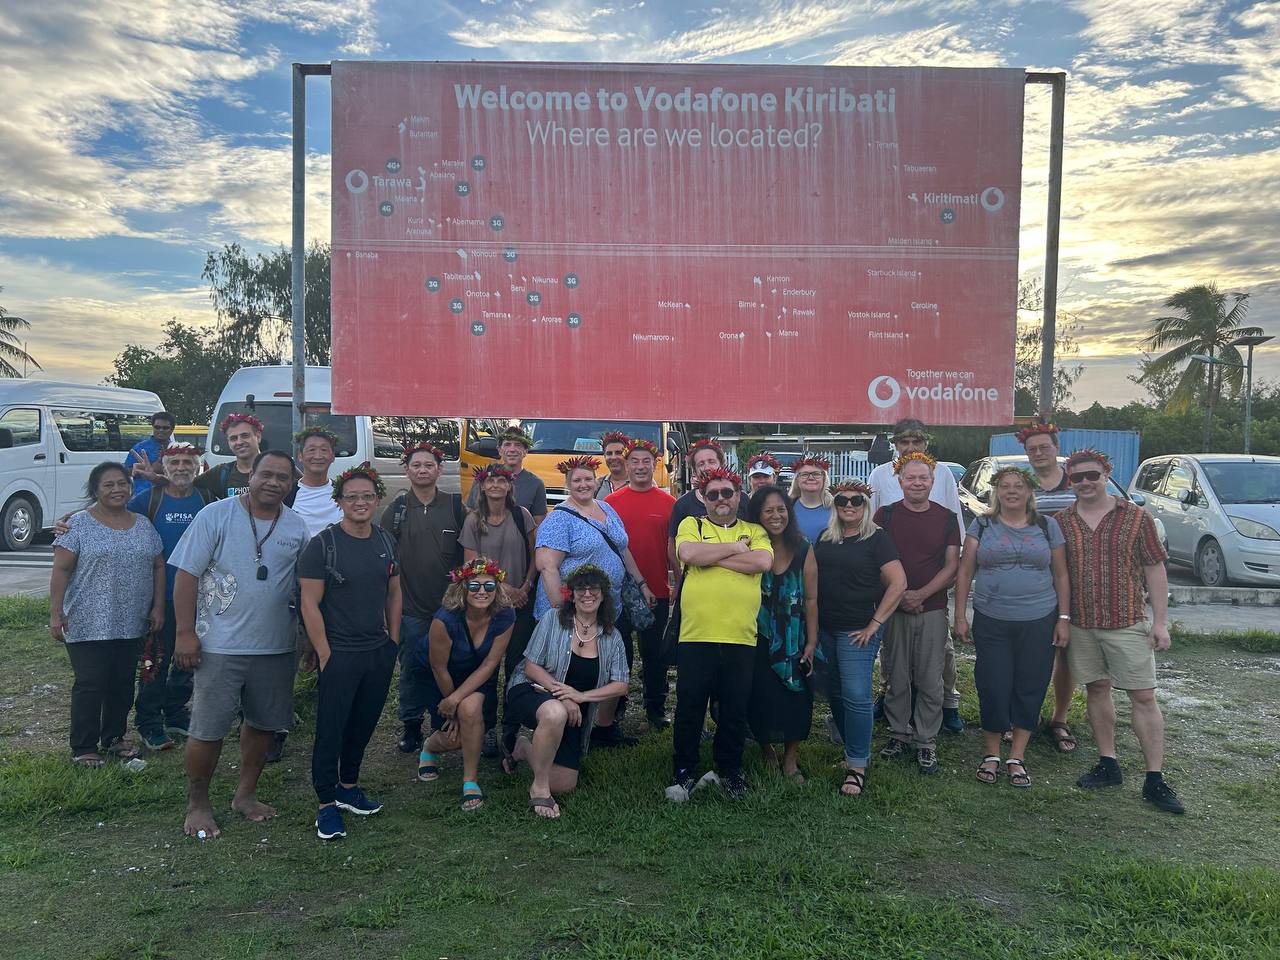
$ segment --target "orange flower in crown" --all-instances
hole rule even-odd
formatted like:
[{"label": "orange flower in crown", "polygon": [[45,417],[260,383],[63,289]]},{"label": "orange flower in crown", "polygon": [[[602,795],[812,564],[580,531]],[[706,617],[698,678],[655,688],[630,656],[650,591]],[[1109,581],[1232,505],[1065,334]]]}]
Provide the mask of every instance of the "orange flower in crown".
[{"label": "orange flower in crown", "polygon": [[600,461],[590,456],[578,456],[569,458],[556,464],[556,469],[567,477],[569,473],[577,469],[586,469],[595,474],[600,465]]},{"label": "orange flower in crown", "polygon": [[454,583],[464,581],[479,576],[492,576],[499,582],[505,581],[506,573],[500,567],[496,561],[483,557],[477,557],[471,562],[458,567],[449,573],[449,580]]},{"label": "orange flower in crown", "polygon": [[895,463],[893,469],[895,475],[900,475],[907,464],[914,462],[924,463],[931,471],[937,466],[937,460],[922,452],[916,451],[902,455]]},{"label": "orange flower in crown", "polygon": [[1016,433],[1015,438],[1019,444],[1025,446],[1028,440],[1033,436],[1040,434],[1048,435],[1054,439],[1055,445],[1057,442],[1057,436],[1061,430],[1053,423],[1047,423],[1037,422],[1026,427]]},{"label": "orange flower in crown", "polygon": [[659,459],[659,449],[656,444],[648,440],[642,439],[632,439],[628,445],[625,453],[628,457],[637,450],[649,452],[654,457],[655,461]]},{"label": "orange flower in crown", "polygon": [[715,468],[707,472],[696,479],[695,484],[699,491],[703,491],[712,481],[730,481],[736,489],[741,489],[742,483],[741,477],[733,471],[723,468]]}]

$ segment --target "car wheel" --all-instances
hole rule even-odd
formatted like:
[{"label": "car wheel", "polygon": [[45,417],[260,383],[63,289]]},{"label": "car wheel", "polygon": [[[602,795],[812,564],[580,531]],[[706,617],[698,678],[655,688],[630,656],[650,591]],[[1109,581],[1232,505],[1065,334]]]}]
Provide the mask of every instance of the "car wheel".
[{"label": "car wheel", "polygon": [[18,496],[9,501],[0,520],[3,525],[4,547],[10,551],[19,551],[27,549],[32,543],[39,526],[37,509],[26,497]]},{"label": "car wheel", "polygon": [[1228,584],[1228,580],[1225,559],[1220,546],[1215,539],[1207,539],[1200,546],[1196,555],[1196,571],[1203,585],[1207,587],[1222,587]]}]

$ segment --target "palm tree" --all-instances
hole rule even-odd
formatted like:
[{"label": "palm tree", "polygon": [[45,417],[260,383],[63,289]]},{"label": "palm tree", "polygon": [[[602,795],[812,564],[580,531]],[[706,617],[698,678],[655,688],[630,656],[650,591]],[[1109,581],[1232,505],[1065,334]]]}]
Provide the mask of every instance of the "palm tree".
[{"label": "palm tree", "polygon": [[[1231,342],[1242,336],[1261,334],[1261,328],[1241,326],[1248,309],[1249,293],[1221,293],[1214,284],[1200,284],[1180,290],[1165,301],[1164,306],[1181,311],[1181,315],[1159,317],[1155,319],[1155,331],[1144,341],[1151,351],[1166,350],[1146,364],[1140,380],[1157,377],[1185,365],[1165,408],[1172,413],[1184,413],[1195,403],[1197,391],[1203,378],[1206,383],[1207,407],[1204,444],[1207,453],[1214,401],[1225,377],[1233,396],[1240,391],[1245,362]],[[1196,354],[1226,361],[1221,364],[1194,360]]]},{"label": "palm tree", "polygon": [[[0,305],[0,376],[15,378],[25,377],[25,365],[30,364],[37,369],[41,369],[40,365],[23,347],[14,331],[30,329],[30,324],[27,320],[10,314]],[[20,361],[24,364],[24,370],[21,371],[13,364]],[[4,287],[0,287],[1,293]]]}]

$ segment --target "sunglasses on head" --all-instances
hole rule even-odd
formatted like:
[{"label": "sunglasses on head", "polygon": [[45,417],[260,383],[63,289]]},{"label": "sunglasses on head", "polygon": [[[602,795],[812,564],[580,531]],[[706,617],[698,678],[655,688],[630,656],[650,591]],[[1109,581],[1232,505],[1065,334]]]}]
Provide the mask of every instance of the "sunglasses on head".
[{"label": "sunglasses on head", "polygon": [[857,494],[847,495],[842,494],[834,496],[833,501],[836,507],[854,507],[861,506],[866,502],[866,498],[861,494]]},{"label": "sunglasses on head", "polygon": [[487,593],[494,593],[497,589],[497,582],[492,580],[484,581],[470,580],[467,584],[466,588],[469,593],[477,593],[482,590]]},{"label": "sunglasses on head", "polygon": [[1096,470],[1086,470],[1082,471],[1074,472],[1068,474],[1069,479],[1072,483],[1076,483],[1084,481],[1091,482],[1095,482],[1102,478],[1102,471]]},{"label": "sunglasses on head", "polygon": [[735,495],[736,491],[731,488],[716,488],[718,489],[704,491],[703,495],[706,500],[713,502],[720,499],[728,499]]}]

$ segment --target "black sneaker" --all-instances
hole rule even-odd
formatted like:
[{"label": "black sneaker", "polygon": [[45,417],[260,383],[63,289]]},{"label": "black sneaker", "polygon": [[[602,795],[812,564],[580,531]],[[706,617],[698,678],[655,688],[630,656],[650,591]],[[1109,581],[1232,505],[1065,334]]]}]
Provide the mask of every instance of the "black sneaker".
[{"label": "black sneaker", "polygon": [[909,746],[905,741],[895,738],[891,738],[886,745],[879,753],[879,759],[890,761],[901,759],[908,754]]},{"label": "black sneaker", "polygon": [[1173,789],[1169,784],[1162,779],[1153,783],[1145,784],[1142,793],[1143,799],[1150,803],[1159,809],[1174,814],[1185,814],[1185,808]]},{"label": "black sneaker", "polygon": [[1096,789],[1105,787],[1121,785],[1123,778],[1118,763],[1107,764],[1100,761],[1077,780],[1076,785],[1084,789]]},{"label": "black sneaker", "polygon": [[404,728],[402,737],[396,746],[400,752],[408,754],[420,751],[423,742],[422,721],[413,722],[409,721],[404,723]]},{"label": "black sneaker", "polygon": [[265,762],[270,763],[274,763],[279,762],[282,758],[288,734],[288,731],[277,731],[274,735],[274,739],[265,756]]},{"label": "black sneaker", "polygon": [[743,774],[740,771],[735,773],[721,778],[721,785],[730,798],[737,800],[741,800],[745,798],[749,790],[748,784]]},{"label": "black sneaker", "polygon": [[635,737],[624,736],[616,722],[607,726],[597,726],[593,728],[591,735],[591,745],[594,747],[608,749],[635,745],[638,741]]},{"label": "black sneaker", "polygon": [[670,726],[670,721],[662,710],[653,710],[646,713],[647,720],[650,727],[655,730],[661,730]]},{"label": "black sneaker", "polygon": [[481,751],[481,755],[486,758],[495,758],[499,755],[499,751],[496,733],[494,729],[488,729],[485,734]]},{"label": "black sneaker", "polygon": [[923,747],[917,749],[916,754],[917,765],[920,773],[926,775],[937,774],[939,767],[936,751],[933,747]]}]

